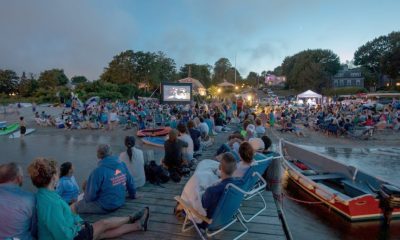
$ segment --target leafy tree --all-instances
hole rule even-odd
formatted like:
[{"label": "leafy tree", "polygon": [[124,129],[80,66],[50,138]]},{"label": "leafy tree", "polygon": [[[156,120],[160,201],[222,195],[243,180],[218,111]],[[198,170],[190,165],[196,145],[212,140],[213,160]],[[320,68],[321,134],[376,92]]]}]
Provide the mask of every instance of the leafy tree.
[{"label": "leafy tree", "polygon": [[259,79],[259,75],[255,72],[249,72],[248,77],[247,75],[246,81],[249,85],[256,86]]},{"label": "leafy tree", "polygon": [[315,49],[317,50],[306,50],[298,53],[293,56],[287,57],[284,60],[282,64],[282,73],[287,77],[287,85],[289,88],[293,88],[297,90],[305,90],[310,88],[319,91],[330,86],[330,78],[340,69],[339,57],[330,50]]},{"label": "leafy tree", "polygon": [[185,78],[189,76],[189,66],[191,71],[190,75],[191,77],[196,79],[200,81],[205,87],[209,87],[211,84],[211,71],[212,67],[210,65],[206,64],[200,65],[196,64],[192,63],[194,64],[186,64],[182,66],[179,73],[179,77],[181,78]]},{"label": "leafy tree", "polygon": [[156,53],[146,52],[138,51],[140,52],[135,52],[130,49],[115,56],[107,68],[105,68],[103,73],[100,78],[103,81],[118,84],[132,84],[137,86],[142,82],[146,83],[154,87],[158,86],[161,81],[172,79],[175,73],[175,63],[173,59],[166,57],[164,53],[160,52]]},{"label": "leafy tree", "polygon": [[220,58],[219,60],[215,62],[214,67],[214,71],[213,82],[214,84],[222,82],[226,77],[228,70],[232,68],[232,66],[230,62],[227,58]]},{"label": "leafy tree", "polygon": [[219,92],[218,91],[219,88],[217,86],[213,85],[211,86],[207,89],[208,94],[212,96],[213,97],[214,97],[218,96]]},{"label": "leafy tree", "polygon": [[41,73],[38,80],[39,87],[45,89],[54,88],[58,86],[63,86],[67,84],[69,80],[68,79],[66,75],[64,74],[64,70],[60,69],[54,69],[50,70],[47,70]]},{"label": "leafy tree", "polygon": [[18,88],[18,90],[21,96],[25,97],[29,97],[33,96],[38,87],[38,83],[33,74],[31,72],[29,79],[26,75],[24,71],[23,74],[22,74]]},{"label": "leafy tree", "polygon": [[82,83],[88,82],[88,79],[84,76],[75,76],[71,78],[71,83],[73,84],[77,84],[75,85]]},{"label": "leafy tree", "polygon": [[367,69],[369,73],[375,75],[375,80],[372,85],[375,85],[377,80],[381,78],[383,74],[387,74],[393,78],[395,78],[400,75],[400,32],[392,32],[390,34],[378,37],[366,43],[357,49],[354,55],[354,63]]},{"label": "leafy tree", "polygon": [[11,94],[9,93],[15,92],[17,91],[18,83],[19,78],[15,72],[11,70],[1,70],[0,68],[0,93]]},{"label": "leafy tree", "polygon": [[235,79],[235,71],[236,73],[236,83],[240,83],[244,81],[243,80],[238,70],[233,67],[231,67],[226,73],[226,80],[231,81],[229,82],[234,83]]}]

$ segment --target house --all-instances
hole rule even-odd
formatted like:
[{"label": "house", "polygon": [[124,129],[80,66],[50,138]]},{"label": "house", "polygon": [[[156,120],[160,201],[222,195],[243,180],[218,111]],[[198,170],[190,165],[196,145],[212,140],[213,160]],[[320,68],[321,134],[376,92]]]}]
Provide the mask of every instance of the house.
[{"label": "house", "polygon": [[199,94],[201,96],[205,96],[206,94],[206,89],[200,81],[196,79],[189,77],[186,78],[178,80],[178,82],[183,83],[192,83],[193,90],[195,94]]},{"label": "house", "polygon": [[272,74],[265,76],[265,84],[268,86],[279,86],[283,87],[286,82],[286,77],[284,76],[277,76]]},{"label": "house", "polygon": [[353,87],[364,88],[364,77],[362,76],[361,69],[359,68],[350,69],[346,66],[339,70],[337,74],[332,77],[332,84],[333,88],[338,88]]}]

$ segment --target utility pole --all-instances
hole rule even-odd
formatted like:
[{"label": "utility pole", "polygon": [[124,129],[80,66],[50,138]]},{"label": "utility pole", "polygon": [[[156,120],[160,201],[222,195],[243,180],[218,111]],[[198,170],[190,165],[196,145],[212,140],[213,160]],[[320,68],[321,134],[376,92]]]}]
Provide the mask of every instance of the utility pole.
[{"label": "utility pole", "polygon": [[236,71],[237,73],[236,66],[236,52],[235,55],[235,71],[234,76],[235,86],[236,88]]}]

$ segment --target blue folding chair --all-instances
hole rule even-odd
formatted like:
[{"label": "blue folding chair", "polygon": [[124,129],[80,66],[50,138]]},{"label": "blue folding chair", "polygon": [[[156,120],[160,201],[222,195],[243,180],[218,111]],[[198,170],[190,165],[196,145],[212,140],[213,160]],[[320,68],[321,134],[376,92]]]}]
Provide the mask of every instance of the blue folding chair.
[{"label": "blue folding chair", "polygon": [[272,160],[276,158],[280,158],[280,156],[276,156],[272,153],[267,155],[259,154],[255,155],[255,161],[247,171],[245,175],[242,178],[243,183],[242,188],[245,192],[244,201],[249,200],[256,196],[260,197],[263,204],[262,208],[255,213],[250,216],[250,218],[246,218],[243,213],[240,209],[238,211],[244,222],[249,222],[262,213],[266,209],[267,205],[265,200],[262,194],[265,190],[267,185],[265,180],[262,176],[270,164]]},{"label": "blue folding chair", "polygon": [[[186,232],[194,227],[201,238],[204,240],[208,237],[211,237],[223,231],[229,227],[234,223],[239,222],[243,228],[243,231],[237,236],[233,239],[235,240],[240,238],[248,232],[248,228],[238,216],[238,210],[243,200],[244,196],[244,191],[239,187],[231,183],[226,185],[224,192],[219,201],[215,211],[211,219],[204,216],[199,213],[186,202],[178,196],[174,198],[182,205],[186,215],[182,228],[182,232]],[[202,232],[197,224],[196,225],[195,217],[202,220],[209,225],[205,228],[205,233]],[[187,225],[191,222],[190,226]]]}]

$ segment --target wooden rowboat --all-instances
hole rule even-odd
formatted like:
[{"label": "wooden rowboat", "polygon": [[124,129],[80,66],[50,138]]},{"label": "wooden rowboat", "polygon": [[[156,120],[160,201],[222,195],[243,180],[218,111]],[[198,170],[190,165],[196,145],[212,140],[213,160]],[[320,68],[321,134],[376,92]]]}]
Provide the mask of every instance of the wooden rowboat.
[{"label": "wooden rowboat", "polygon": [[284,159],[283,165],[290,179],[302,189],[311,195],[324,203],[351,221],[361,221],[387,218],[387,210],[386,203],[391,203],[390,208],[390,214],[391,218],[400,218],[400,207],[399,203],[400,197],[400,188],[351,166],[340,163],[330,158],[303,148],[295,144],[281,140],[281,152]]},{"label": "wooden rowboat", "polygon": [[169,127],[160,127],[162,128],[146,129],[140,130],[137,132],[137,136],[140,137],[145,137],[164,136],[168,134],[171,130],[171,128]]}]

